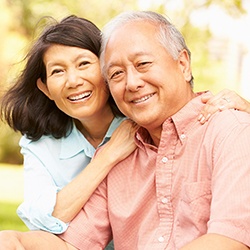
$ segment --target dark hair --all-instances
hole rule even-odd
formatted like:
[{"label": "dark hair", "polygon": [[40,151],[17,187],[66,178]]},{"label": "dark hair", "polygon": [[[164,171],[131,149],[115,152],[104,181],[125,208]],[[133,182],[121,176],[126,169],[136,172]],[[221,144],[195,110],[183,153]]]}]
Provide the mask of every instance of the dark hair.
[{"label": "dark hair", "polygon": [[[25,58],[27,62],[24,69],[21,73],[15,84],[6,92],[1,101],[1,118],[6,121],[11,128],[24,134],[29,138],[33,140],[37,140],[43,135],[51,135],[56,138],[60,138],[67,135],[68,132],[72,130],[73,123],[73,119],[60,110],[53,101],[52,101],[38,89],[36,83],[39,78],[46,84],[46,71],[43,59],[44,54],[51,45],[57,44],[82,48],[90,51],[99,57],[99,53],[101,44],[101,37],[100,30],[91,22],[83,18],[72,15],[61,20],[61,22],[57,22],[53,19],[55,23],[44,29],[44,30],[32,47]],[[115,116],[124,116],[117,107],[111,95],[108,101]]]}]

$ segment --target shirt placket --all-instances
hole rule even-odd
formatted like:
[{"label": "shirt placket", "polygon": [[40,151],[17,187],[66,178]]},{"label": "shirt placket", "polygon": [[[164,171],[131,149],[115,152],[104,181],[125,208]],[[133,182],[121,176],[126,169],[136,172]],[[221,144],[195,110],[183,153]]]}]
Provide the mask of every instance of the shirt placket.
[{"label": "shirt placket", "polygon": [[155,238],[161,246],[162,245],[159,249],[165,249],[169,242],[173,226],[174,218],[173,208],[172,201],[172,172],[174,160],[175,150],[177,142],[177,134],[173,131],[175,131],[171,125],[169,128],[162,132],[161,142],[159,146],[158,151],[156,166],[156,186],[157,206],[159,218],[159,226],[156,232]]}]

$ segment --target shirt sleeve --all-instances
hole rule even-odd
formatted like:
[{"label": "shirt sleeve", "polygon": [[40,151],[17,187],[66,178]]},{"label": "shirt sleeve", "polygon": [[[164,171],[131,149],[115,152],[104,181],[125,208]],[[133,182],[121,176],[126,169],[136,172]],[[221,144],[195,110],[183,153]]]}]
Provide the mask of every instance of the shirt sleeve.
[{"label": "shirt sleeve", "polygon": [[[249,227],[250,223],[250,191],[250,163],[249,159],[250,145],[250,127],[249,123],[242,123],[233,128],[221,130],[216,139],[217,143],[213,150],[214,152],[214,166],[212,172],[212,198],[210,219],[208,223],[208,233],[218,233],[237,240],[248,246],[250,245],[250,231]],[[229,120],[227,124],[231,124]]]},{"label": "shirt sleeve", "polygon": [[107,198],[107,184],[105,179],[98,187],[83,208],[78,214],[70,223],[67,231],[58,236],[68,242],[78,249],[80,250],[91,249],[104,249],[112,238],[112,232],[110,224],[109,217]]},{"label": "shirt sleeve", "polygon": [[30,230],[44,230],[56,234],[60,234],[67,230],[68,224],[52,216],[52,212],[53,212],[56,201],[56,196],[59,189],[55,184],[51,175],[45,167],[42,161],[34,154],[30,150],[26,148],[22,147],[22,153],[24,156],[24,201],[19,207],[17,211],[18,216],[19,216]]}]

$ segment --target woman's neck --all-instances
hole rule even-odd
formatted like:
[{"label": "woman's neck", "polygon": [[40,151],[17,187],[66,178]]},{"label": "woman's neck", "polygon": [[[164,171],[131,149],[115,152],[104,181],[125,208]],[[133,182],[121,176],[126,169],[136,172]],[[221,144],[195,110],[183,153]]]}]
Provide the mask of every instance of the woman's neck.
[{"label": "woman's neck", "polygon": [[100,143],[102,142],[104,137],[108,130],[111,123],[114,118],[114,116],[110,108],[109,109],[102,112],[99,116],[97,115],[94,117],[89,118],[81,121],[77,120],[76,119],[75,123],[78,129],[90,143],[91,144],[92,144],[94,148],[97,148]]}]

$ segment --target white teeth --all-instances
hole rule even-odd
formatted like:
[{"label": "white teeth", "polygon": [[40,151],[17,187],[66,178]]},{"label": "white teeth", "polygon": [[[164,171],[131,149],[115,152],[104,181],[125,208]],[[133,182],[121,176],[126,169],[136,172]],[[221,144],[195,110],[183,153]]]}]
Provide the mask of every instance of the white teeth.
[{"label": "white teeth", "polygon": [[149,99],[149,98],[153,96],[153,94],[152,94],[145,96],[139,99],[133,101],[133,103],[139,103]]},{"label": "white teeth", "polygon": [[75,101],[82,99],[90,95],[91,93],[91,91],[87,92],[86,92],[76,96],[73,96],[69,97],[70,100]]}]

